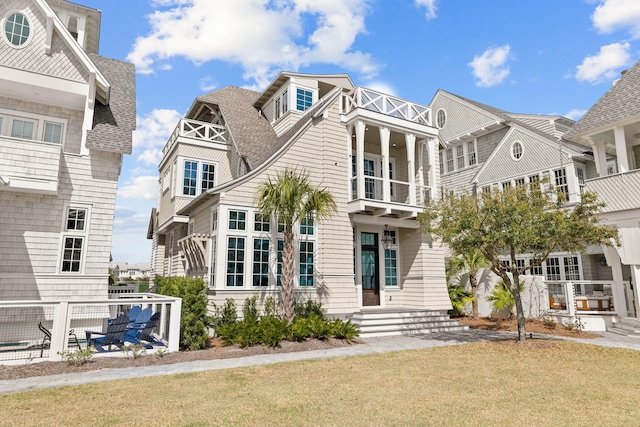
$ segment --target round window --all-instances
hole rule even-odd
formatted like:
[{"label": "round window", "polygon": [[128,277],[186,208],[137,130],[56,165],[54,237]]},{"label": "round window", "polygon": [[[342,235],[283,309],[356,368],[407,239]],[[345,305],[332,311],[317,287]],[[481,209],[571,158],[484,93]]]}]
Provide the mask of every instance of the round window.
[{"label": "round window", "polygon": [[16,12],[7,17],[4,26],[4,33],[8,41],[15,46],[21,46],[25,44],[29,38],[30,34],[30,27],[29,22],[25,15],[19,12]]},{"label": "round window", "polygon": [[518,160],[522,157],[523,153],[523,146],[521,142],[519,141],[515,141],[512,145],[511,149],[511,153],[514,160]]},{"label": "round window", "polygon": [[446,124],[446,119],[447,119],[446,115],[446,111],[444,109],[440,109],[437,111],[436,118],[436,125],[438,129],[443,129]]}]

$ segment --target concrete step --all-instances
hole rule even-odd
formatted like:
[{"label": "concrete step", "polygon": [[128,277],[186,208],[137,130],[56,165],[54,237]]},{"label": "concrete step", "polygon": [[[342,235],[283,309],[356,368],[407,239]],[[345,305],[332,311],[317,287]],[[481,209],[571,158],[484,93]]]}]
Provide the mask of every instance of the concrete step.
[{"label": "concrete step", "polygon": [[434,332],[442,332],[464,330],[469,328],[464,325],[460,325],[457,321],[449,319],[449,316],[440,311],[435,310],[386,310],[364,309],[361,311],[353,314],[351,318],[352,322],[360,328],[360,337],[368,337],[398,335],[409,335],[422,334]]},{"label": "concrete step", "polygon": [[632,332],[627,329],[619,327],[619,324],[616,324],[616,326],[611,326],[607,328],[607,332],[608,332],[619,335],[624,336],[640,339],[640,332]]}]

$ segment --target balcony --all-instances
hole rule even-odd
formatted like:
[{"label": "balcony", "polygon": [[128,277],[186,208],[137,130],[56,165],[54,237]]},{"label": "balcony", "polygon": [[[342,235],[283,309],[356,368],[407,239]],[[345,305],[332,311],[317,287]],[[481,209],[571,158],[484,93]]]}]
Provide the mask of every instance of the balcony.
[{"label": "balcony", "polygon": [[360,87],[357,87],[348,93],[342,95],[342,114],[348,116],[352,113],[361,110],[377,113],[422,125],[428,126],[432,126],[431,111],[429,107],[417,104],[369,89]]},{"label": "balcony", "polygon": [[362,213],[377,216],[389,216],[401,218],[415,218],[419,212],[421,212],[425,203],[431,199],[431,187],[423,185],[415,185],[415,191],[411,191],[411,184],[408,182],[390,179],[387,180],[389,188],[389,197],[385,197],[385,181],[382,177],[370,176],[365,176],[364,181],[364,192],[363,197],[358,197],[357,184],[357,179],[354,175],[351,179],[351,191],[348,206],[349,213]]},{"label": "balcony", "polygon": [[11,191],[53,195],[57,194],[61,160],[62,146],[59,144],[14,138],[0,135],[0,151],[2,155],[0,159],[0,191]]},{"label": "balcony", "polygon": [[228,145],[228,133],[225,126],[188,119],[181,119],[171,135],[168,141],[162,151],[163,157],[169,153],[179,138],[186,138],[207,143]]},{"label": "balcony", "polygon": [[596,192],[600,201],[604,202],[606,205],[602,212],[605,213],[622,211],[640,208],[640,168],[632,171],[591,179],[586,181],[586,189],[592,192]]}]

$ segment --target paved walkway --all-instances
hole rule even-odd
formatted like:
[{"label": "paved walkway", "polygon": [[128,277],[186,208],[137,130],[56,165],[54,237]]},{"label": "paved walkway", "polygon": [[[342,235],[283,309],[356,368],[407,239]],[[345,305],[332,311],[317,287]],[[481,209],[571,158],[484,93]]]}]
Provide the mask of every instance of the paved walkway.
[{"label": "paved walkway", "polygon": [[[230,359],[205,360],[163,365],[82,372],[74,374],[55,375],[0,381],[0,394],[14,393],[24,391],[124,379],[140,378],[153,376],[226,369],[296,361],[392,352],[395,351],[410,350],[483,341],[515,338],[515,333],[474,330],[447,332],[408,336],[398,336],[371,338],[365,339],[365,344],[324,350],[248,356]],[[591,339],[567,339],[588,344],[640,350],[640,338],[627,337],[605,332],[603,338]]]}]

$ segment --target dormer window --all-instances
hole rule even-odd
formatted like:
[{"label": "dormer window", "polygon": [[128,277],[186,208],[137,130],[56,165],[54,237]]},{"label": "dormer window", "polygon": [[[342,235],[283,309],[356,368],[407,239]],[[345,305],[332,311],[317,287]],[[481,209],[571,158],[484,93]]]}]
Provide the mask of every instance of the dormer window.
[{"label": "dormer window", "polygon": [[313,92],[310,90],[306,90],[301,88],[297,88],[296,93],[296,109],[299,111],[305,111],[312,106],[313,99]]},{"label": "dormer window", "polygon": [[19,12],[15,12],[7,17],[4,23],[4,34],[9,43],[16,47],[20,47],[26,44],[31,34],[29,21],[25,15]]}]

